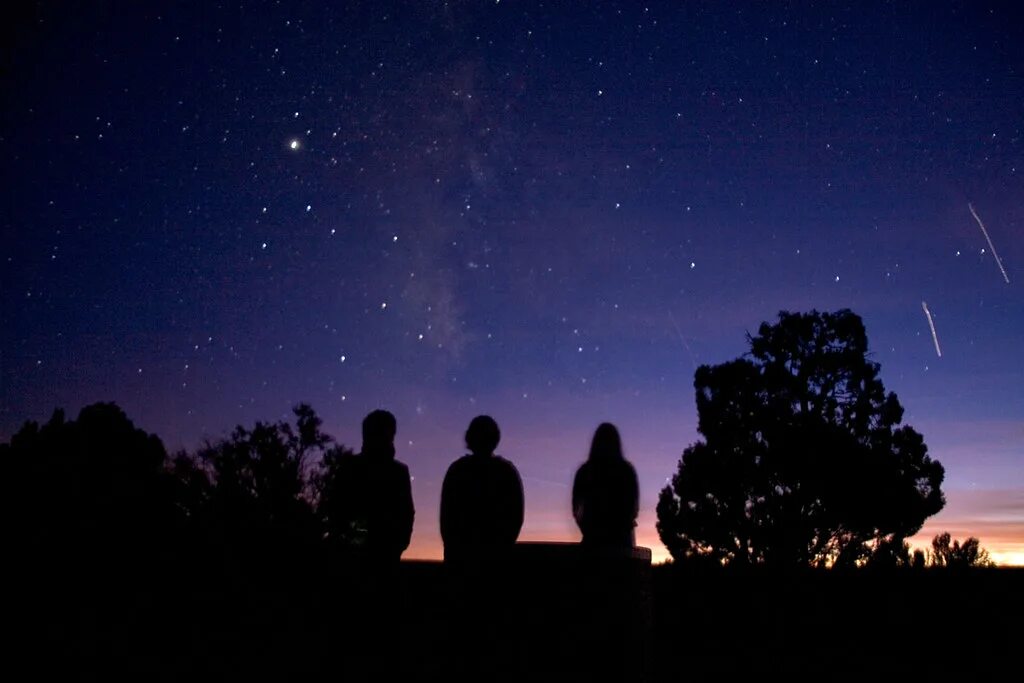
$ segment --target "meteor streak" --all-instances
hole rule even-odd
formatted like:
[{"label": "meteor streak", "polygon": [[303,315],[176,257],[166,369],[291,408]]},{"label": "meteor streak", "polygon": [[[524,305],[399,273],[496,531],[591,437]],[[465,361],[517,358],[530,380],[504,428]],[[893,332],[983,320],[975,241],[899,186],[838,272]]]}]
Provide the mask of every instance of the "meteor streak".
[{"label": "meteor streak", "polygon": [[940,359],[942,356],[941,350],[937,336],[936,330],[931,313],[926,302],[922,301],[922,308],[927,318],[937,355]]},{"label": "meteor streak", "polygon": [[668,316],[679,339],[689,356],[694,370],[697,370],[697,364],[694,356],[674,316],[671,311],[668,311]]},{"label": "meteor streak", "polygon": [[982,221],[974,209],[971,203],[968,203],[969,209],[981,229],[986,240],[999,268],[1006,283],[1010,283],[1007,273]]}]

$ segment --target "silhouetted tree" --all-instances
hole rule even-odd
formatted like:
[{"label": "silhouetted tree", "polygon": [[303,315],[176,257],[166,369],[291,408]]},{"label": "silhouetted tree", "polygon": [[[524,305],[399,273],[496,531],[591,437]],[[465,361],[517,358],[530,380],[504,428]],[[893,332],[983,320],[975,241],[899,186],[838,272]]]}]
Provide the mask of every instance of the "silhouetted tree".
[{"label": "silhouetted tree", "polygon": [[337,548],[343,548],[358,541],[352,536],[355,532],[345,521],[347,504],[341,489],[343,485],[339,478],[348,459],[355,455],[352,449],[339,445],[334,445],[325,452],[320,464],[313,477],[313,485],[316,491],[316,513],[321,526],[323,537],[328,544]]},{"label": "silhouetted tree", "polygon": [[172,479],[174,490],[173,498],[176,506],[190,525],[202,524],[201,517],[209,507],[212,493],[212,484],[209,473],[200,460],[184,451],[180,451],[170,458],[169,469]]},{"label": "silhouetted tree", "polygon": [[228,542],[246,545],[282,542],[311,542],[319,535],[313,510],[313,491],[310,485],[310,469],[322,455],[333,439],[321,431],[321,421],[310,406],[301,403],[293,410],[297,424],[257,422],[251,430],[238,426],[229,438],[208,445],[198,451],[198,462],[209,472],[211,484],[204,492],[199,474],[185,462],[177,463],[180,475],[193,478],[192,495],[201,497],[197,501],[204,506],[207,517]]},{"label": "silhouetted tree", "polygon": [[161,439],[138,428],[114,403],[98,403],[84,407],[71,421],[59,410],[43,425],[28,421],[0,450],[0,535],[5,561],[5,617],[26,639],[25,648],[15,645],[10,652],[34,652],[32,668],[45,672],[53,662],[74,662],[79,675],[89,679],[139,660],[166,661],[167,652],[155,652],[172,639],[171,630],[180,592],[170,586],[186,565],[188,516],[177,500],[178,486]]},{"label": "silhouetted tree", "polygon": [[83,407],[76,420],[67,420],[62,410],[57,410],[46,424],[27,422],[8,443],[0,445],[0,482],[4,525],[11,525],[11,533],[43,554],[68,552],[93,561],[108,553],[137,555],[140,550],[158,548],[183,517],[174,500],[174,480],[167,468],[167,455],[159,438],[136,427],[114,403],[99,403]]},{"label": "silhouetted tree", "polygon": [[716,564],[748,564],[838,566],[858,565],[874,552],[889,554],[945,504],[940,488],[945,471],[929,457],[922,435],[901,423],[903,410],[895,394],[886,392],[878,376],[879,365],[869,360],[866,333],[861,319],[847,309],[834,313],[780,313],[776,324],[762,323],[756,336],[748,337],[750,352],[744,357],[715,366],[700,366],[695,375],[698,428],[704,439],[686,448],[670,486],[662,490],[657,508],[659,536],[676,560],[704,559]]},{"label": "silhouetted tree", "polygon": [[878,569],[885,569],[908,568],[912,566],[910,547],[909,543],[901,537],[883,537],[877,541],[876,545],[866,560],[866,565]]},{"label": "silhouetted tree", "polygon": [[987,550],[980,546],[980,541],[974,537],[967,538],[962,544],[958,541],[952,540],[948,531],[935,536],[932,541],[932,548],[930,556],[931,566],[955,569],[961,569],[977,567],[991,567],[995,564],[991,559]]}]

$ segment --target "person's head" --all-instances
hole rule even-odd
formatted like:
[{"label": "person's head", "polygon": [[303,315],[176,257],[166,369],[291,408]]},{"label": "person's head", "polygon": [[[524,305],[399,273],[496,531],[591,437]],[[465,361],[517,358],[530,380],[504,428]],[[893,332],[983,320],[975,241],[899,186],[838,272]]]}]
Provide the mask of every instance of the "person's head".
[{"label": "person's head", "polygon": [[604,461],[623,458],[621,439],[618,431],[616,427],[610,423],[601,423],[595,432],[590,450],[589,459],[592,461]]},{"label": "person's head", "polygon": [[390,450],[393,455],[393,441],[398,427],[394,415],[387,411],[378,409],[371,412],[364,419],[362,425],[363,451],[368,453]]},{"label": "person's head", "polygon": [[475,455],[489,455],[493,453],[500,440],[500,431],[496,422],[490,416],[482,415],[472,419],[465,436],[467,448]]}]

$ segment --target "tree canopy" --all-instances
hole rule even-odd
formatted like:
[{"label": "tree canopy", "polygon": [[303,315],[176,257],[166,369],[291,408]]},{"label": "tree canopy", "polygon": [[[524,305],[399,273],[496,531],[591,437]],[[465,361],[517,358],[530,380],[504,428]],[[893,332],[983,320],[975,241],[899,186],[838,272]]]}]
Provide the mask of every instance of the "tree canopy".
[{"label": "tree canopy", "polygon": [[930,557],[932,566],[954,569],[964,569],[978,567],[990,567],[995,566],[987,550],[981,547],[979,539],[970,536],[962,542],[953,540],[948,532],[944,532],[933,537]]},{"label": "tree canopy", "polygon": [[699,431],[704,438],[685,449],[672,481],[660,494],[657,510],[659,536],[676,560],[705,560],[716,564],[794,566],[853,566],[878,553],[888,553],[921,528],[925,519],[943,508],[943,466],[930,458],[922,434],[902,423],[903,409],[894,393],[887,393],[879,376],[880,365],[870,360],[866,331],[860,317],[846,309],[835,312],[780,313],[776,323],[763,323],[755,336],[748,335],[749,353],[716,366],[702,366],[694,373]]},{"label": "tree canopy", "polygon": [[321,431],[321,420],[309,405],[300,404],[293,409],[295,425],[283,421],[276,423],[257,422],[251,430],[238,425],[229,437],[208,445],[198,451],[196,462],[208,476],[209,491],[201,511],[229,541],[244,543],[252,542],[311,541],[319,536],[318,524],[314,513],[315,497],[312,472],[334,439]]},{"label": "tree canopy", "polygon": [[160,438],[137,428],[119,407],[112,403],[98,403],[84,407],[76,419],[68,420],[60,409],[44,425],[28,421],[7,444],[0,444],[0,499],[5,510],[3,516],[12,533],[28,545],[42,549],[65,549],[69,554],[109,552],[126,553],[154,544],[156,537],[167,535],[183,521],[180,509],[175,505],[175,482],[166,469],[167,455]]}]

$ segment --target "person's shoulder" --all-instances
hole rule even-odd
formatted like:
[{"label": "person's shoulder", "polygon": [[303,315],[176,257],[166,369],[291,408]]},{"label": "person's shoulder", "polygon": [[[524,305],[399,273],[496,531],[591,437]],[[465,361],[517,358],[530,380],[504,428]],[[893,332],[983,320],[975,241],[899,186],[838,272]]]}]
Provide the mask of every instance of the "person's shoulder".
[{"label": "person's shoulder", "polygon": [[515,470],[516,468],[514,464],[508,459],[502,456],[498,455],[494,455],[492,460],[499,464],[497,466],[507,469]]},{"label": "person's shoulder", "polygon": [[473,462],[471,459],[472,455],[465,454],[453,460],[450,464],[447,471],[450,473],[458,473],[466,470],[473,466]]},{"label": "person's shoulder", "polygon": [[406,464],[396,459],[390,459],[383,463],[377,463],[376,466],[383,476],[389,480],[410,479],[409,469]]},{"label": "person's shoulder", "polygon": [[494,466],[493,464],[494,469],[501,471],[509,475],[514,475],[519,478],[519,473],[517,468],[513,462],[501,456],[497,455],[493,456]]}]

